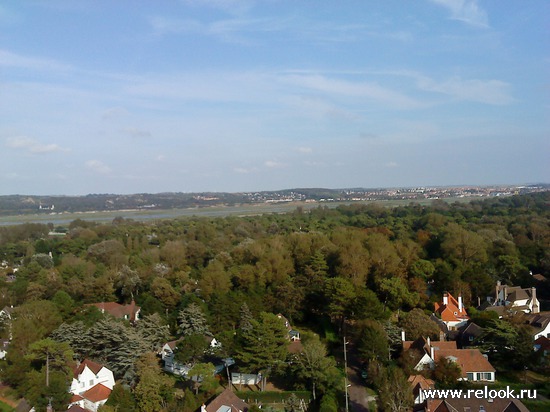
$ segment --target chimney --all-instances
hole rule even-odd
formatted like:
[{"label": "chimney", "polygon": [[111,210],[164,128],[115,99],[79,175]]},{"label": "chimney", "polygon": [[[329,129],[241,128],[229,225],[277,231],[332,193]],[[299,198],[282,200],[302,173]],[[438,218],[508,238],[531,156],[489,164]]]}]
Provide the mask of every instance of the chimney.
[{"label": "chimney", "polygon": [[445,333],[441,330],[440,329],[439,336],[439,341],[445,341]]},{"label": "chimney", "polygon": [[459,313],[462,313],[463,311],[463,303],[461,294],[459,294],[458,299],[458,305]]},{"label": "chimney", "polygon": [[531,309],[532,313],[539,313],[540,311],[539,305],[538,302],[536,295],[536,289],[537,288],[533,287],[531,289],[531,301],[532,305]]},{"label": "chimney", "polygon": [[435,356],[434,347],[430,347],[430,355],[431,359],[435,361]]},{"label": "chimney", "polygon": [[406,341],[405,335],[405,331],[403,329],[401,332],[401,338],[403,342]]},{"label": "chimney", "polygon": [[498,280],[496,284],[495,293],[495,304],[497,304],[498,306],[499,296],[500,288],[501,284],[500,280]]},{"label": "chimney", "polygon": [[446,291],[443,295],[443,303],[444,305],[448,305],[448,295]]},{"label": "chimney", "polygon": [[427,342],[428,346],[431,346],[431,340],[429,336],[427,338]]}]

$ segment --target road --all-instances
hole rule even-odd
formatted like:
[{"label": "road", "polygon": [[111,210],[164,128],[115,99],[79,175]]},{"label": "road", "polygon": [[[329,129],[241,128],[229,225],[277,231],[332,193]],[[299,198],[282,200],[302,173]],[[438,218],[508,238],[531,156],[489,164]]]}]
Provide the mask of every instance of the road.
[{"label": "road", "polygon": [[348,389],[349,399],[349,408],[351,412],[369,412],[369,402],[377,399],[374,396],[368,395],[365,384],[365,380],[360,375],[360,364],[356,357],[352,346],[348,345],[348,360],[347,375],[349,387]]}]

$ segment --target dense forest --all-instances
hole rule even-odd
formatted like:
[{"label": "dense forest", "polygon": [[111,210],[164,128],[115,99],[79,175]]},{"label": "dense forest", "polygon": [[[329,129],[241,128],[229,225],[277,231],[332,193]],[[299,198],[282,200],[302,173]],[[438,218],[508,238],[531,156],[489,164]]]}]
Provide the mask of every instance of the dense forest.
[{"label": "dense forest", "polygon": [[[212,365],[200,336],[211,335],[221,342],[220,357],[234,357],[236,370],[260,373],[275,381],[284,377],[286,389],[312,392],[311,410],[334,411],[342,402],[341,340],[345,333],[369,373],[369,384],[378,392],[380,409],[388,410],[408,367],[399,356],[400,329],[405,329],[410,338],[436,333],[426,320],[444,291],[462,295],[468,308],[493,295],[496,281],[525,287],[535,285],[532,274],[550,275],[550,192],[450,204],[438,200],[429,206],[414,204],[392,208],[371,204],[356,204],[334,208],[297,209],[292,213],[249,217],[187,218],[143,223],[117,217],[109,225],[79,220],[71,221],[64,236],[49,236],[51,225],[28,224],[0,227],[0,306],[14,307],[14,320],[0,322],[2,337],[11,339],[6,360],[0,364],[2,381],[42,410],[51,397],[56,410],[66,409],[69,397],[66,390],[75,361],[91,358],[108,365],[119,382],[102,411],[194,411],[215,393],[222,378],[210,379],[207,371]],[[165,341],[182,338],[176,359],[195,365],[194,373],[209,377],[193,384],[163,373],[154,354]],[[105,317],[89,303],[114,301],[127,304],[134,300],[141,308],[141,319],[135,326]],[[283,314],[302,334],[303,351],[291,361],[276,314]],[[539,297],[548,311],[548,291],[540,287]],[[44,385],[47,359],[49,386]]]}]

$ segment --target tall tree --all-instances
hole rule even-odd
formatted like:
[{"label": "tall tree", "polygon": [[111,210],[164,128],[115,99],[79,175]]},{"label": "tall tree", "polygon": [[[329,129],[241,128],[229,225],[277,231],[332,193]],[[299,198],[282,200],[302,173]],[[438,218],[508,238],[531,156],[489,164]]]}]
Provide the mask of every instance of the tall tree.
[{"label": "tall tree", "polygon": [[297,368],[296,373],[299,378],[305,381],[312,391],[313,400],[317,400],[317,392],[324,393],[330,390],[337,388],[341,379],[341,375],[336,366],[334,358],[328,356],[326,346],[322,343],[317,335],[313,335],[303,341],[302,349],[296,356]]},{"label": "tall tree", "polygon": [[191,334],[209,335],[210,333],[205,314],[204,313],[200,306],[193,302],[179,312],[178,317],[178,333],[183,336],[193,335]]}]

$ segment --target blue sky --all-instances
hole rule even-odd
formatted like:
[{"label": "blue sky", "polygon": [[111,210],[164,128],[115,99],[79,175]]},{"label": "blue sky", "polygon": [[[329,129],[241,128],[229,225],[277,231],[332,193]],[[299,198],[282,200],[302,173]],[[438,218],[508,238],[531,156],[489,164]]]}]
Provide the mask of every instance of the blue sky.
[{"label": "blue sky", "polygon": [[0,194],[62,194],[273,190],[302,187],[326,188],[514,184],[550,182],[549,28],[550,2],[543,0],[439,0],[285,1],[271,0],[87,1],[27,0],[0,4]]}]

